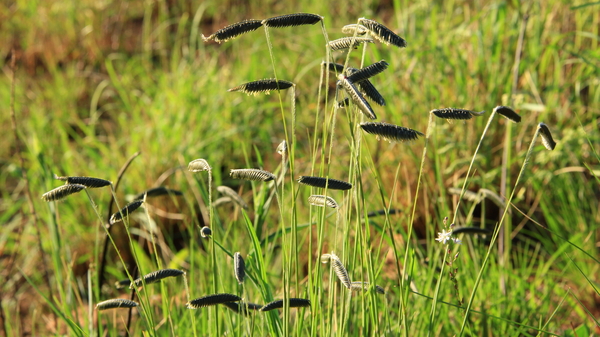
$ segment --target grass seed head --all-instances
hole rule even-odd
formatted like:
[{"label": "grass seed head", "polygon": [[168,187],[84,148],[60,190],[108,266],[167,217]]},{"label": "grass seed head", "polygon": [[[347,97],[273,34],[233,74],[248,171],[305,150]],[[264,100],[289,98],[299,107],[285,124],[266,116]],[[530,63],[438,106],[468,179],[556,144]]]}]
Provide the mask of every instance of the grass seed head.
[{"label": "grass seed head", "polygon": [[391,44],[400,47],[406,47],[407,45],[406,40],[397,35],[384,25],[372,20],[364,18],[361,18],[357,21],[368,30],[374,38],[387,45]]},{"label": "grass seed head", "polygon": [[72,194],[79,192],[87,187],[79,184],[67,184],[54,189],[42,195],[41,199],[48,202],[61,200]]},{"label": "grass seed head", "polygon": [[231,302],[237,302],[242,300],[242,298],[236,295],[232,294],[224,293],[219,293],[221,294],[216,294],[204,296],[190,301],[185,305],[189,309],[198,309],[204,307],[220,304]]},{"label": "grass seed head", "polygon": [[226,186],[217,186],[217,191],[226,196],[227,196],[239,206],[244,209],[248,209],[248,205],[236,191]]},{"label": "grass seed head", "polygon": [[134,200],[134,201],[130,203],[124,207],[119,211],[113,214],[110,219],[110,223],[111,225],[117,222],[123,221],[123,219],[128,217],[131,213],[138,209],[144,202],[143,200]]},{"label": "grass seed head", "polygon": [[240,253],[236,252],[234,255],[234,273],[237,280],[239,284],[243,284],[245,277],[245,263]]},{"label": "grass seed head", "polygon": [[184,194],[180,191],[171,189],[161,186],[159,187],[152,188],[140,193],[134,197],[134,200],[141,200],[145,197],[143,196],[150,197],[157,197],[166,195],[173,196],[181,196]]},{"label": "grass seed head", "polygon": [[211,167],[205,159],[195,159],[188,164],[188,170],[192,172],[196,172],[211,171]]},{"label": "grass seed head", "polygon": [[479,116],[483,115],[484,111],[478,112],[464,109],[452,108],[445,108],[443,109],[437,109],[431,110],[430,114],[431,113],[440,118],[450,120],[466,120],[470,119],[475,116]]},{"label": "grass seed head", "polygon": [[241,92],[245,93],[249,95],[256,95],[260,93],[268,94],[274,90],[284,90],[296,85],[292,82],[283,80],[269,79],[262,79],[256,81],[248,82],[233,88],[227,90],[230,92]]},{"label": "grass seed head", "polygon": [[261,181],[265,182],[273,180],[277,178],[270,172],[258,169],[231,169],[230,176],[234,179],[239,179],[255,181]]},{"label": "grass seed head", "polygon": [[320,195],[313,195],[308,198],[308,202],[312,205],[314,206],[323,207],[338,208],[338,205],[336,201],[332,198],[328,196]]},{"label": "grass seed head", "polygon": [[369,43],[373,43],[374,41],[373,39],[366,37],[346,37],[330,41],[328,44],[332,51],[336,51],[353,49],[357,49],[359,45]]},{"label": "grass seed head", "polygon": [[205,226],[201,228],[201,237],[204,238],[210,238],[212,235],[212,231],[210,227],[206,226]]},{"label": "grass seed head", "polygon": [[556,143],[553,139],[552,135],[549,129],[545,123],[539,123],[538,128],[539,126],[540,133],[542,138],[542,142],[545,147],[549,150],[554,150],[555,146],[556,148]]},{"label": "grass seed head", "polygon": [[344,89],[348,95],[356,105],[363,114],[368,118],[373,120],[377,118],[370,105],[365,99],[361,93],[351,81],[343,75],[339,75],[338,85],[344,88]]},{"label": "grass seed head", "polygon": [[173,269],[163,269],[148,274],[142,277],[135,280],[129,287],[131,289],[142,286],[144,283],[147,284],[155,283],[165,278],[170,277],[175,277],[186,274],[183,270]]},{"label": "grass seed head", "polygon": [[350,74],[348,74],[348,80],[354,83],[359,83],[372,77],[382,72],[388,68],[389,64],[384,60],[379,61],[368,66],[361,69],[355,70]]},{"label": "grass seed head", "polygon": [[365,35],[368,31],[368,30],[365,26],[358,24],[350,24],[343,27],[342,28],[342,33],[349,35],[355,35],[355,34],[359,36],[361,35]]},{"label": "grass seed head", "polygon": [[301,176],[297,181],[302,184],[307,185],[314,187],[325,188],[337,190],[348,190],[352,188],[352,184],[348,183],[344,181],[328,178],[317,177],[313,176]]},{"label": "grass seed head", "polygon": [[98,188],[107,186],[112,185],[112,182],[104,179],[89,177],[76,177],[72,176],[60,177],[55,174],[55,179],[59,180],[64,181],[68,184],[77,184],[85,186],[87,188]]},{"label": "grass seed head", "polygon": [[137,307],[138,303],[135,302],[127,299],[112,299],[97,303],[96,308],[96,309],[100,311],[109,309],[120,308],[130,308]]},{"label": "grass seed head", "polygon": [[269,18],[262,21],[262,24],[268,27],[278,28],[287,27],[297,26],[302,25],[313,25],[325,19],[319,15],[307,13],[293,13],[295,14],[290,14]]},{"label": "grass seed head", "polygon": [[521,116],[516,113],[512,108],[505,106],[496,106],[493,111],[506,118],[515,123],[519,123],[521,120]]},{"label": "grass seed head", "polygon": [[390,142],[400,142],[417,140],[419,136],[424,136],[424,134],[418,131],[408,128],[382,122],[383,123],[368,122],[370,123],[361,123],[360,126],[364,131],[370,134],[373,134]]},{"label": "grass seed head", "polygon": [[332,252],[333,253],[329,254],[329,259],[334,270],[337,276],[340,281],[346,288],[350,289],[351,287],[351,281],[349,276],[347,270],[339,258],[336,254]]},{"label": "grass seed head", "polygon": [[206,38],[203,34],[202,37],[205,42],[213,40],[218,43],[225,42],[238,36],[255,30],[262,26],[262,20],[249,19],[225,27],[219,30]]},{"label": "grass seed head", "polygon": [[[364,282],[356,281],[351,283],[351,288],[349,288],[353,291],[359,291],[368,290],[369,288],[369,282]],[[378,285],[375,285],[375,291],[380,294],[385,294],[385,292],[384,288]]]},{"label": "grass seed head", "polygon": [[279,154],[282,156],[286,156],[288,150],[287,143],[284,139],[278,146],[276,150],[278,154]]},{"label": "grass seed head", "polygon": [[[310,300],[306,299],[298,298],[289,298],[289,307],[291,308],[302,307],[310,307]],[[271,311],[271,310],[283,308],[284,304],[284,300],[276,300],[265,305],[259,310],[262,311]]]}]

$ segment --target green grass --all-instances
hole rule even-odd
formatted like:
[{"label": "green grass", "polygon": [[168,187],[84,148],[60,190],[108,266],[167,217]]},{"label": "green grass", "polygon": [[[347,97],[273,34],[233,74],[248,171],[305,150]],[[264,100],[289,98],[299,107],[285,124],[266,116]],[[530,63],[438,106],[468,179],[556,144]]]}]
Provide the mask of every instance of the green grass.
[{"label": "green grass", "polygon": [[[600,139],[597,126],[600,103],[600,18],[595,4],[568,4],[554,0],[541,3],[448,1],[440,3],[395,1],[391,5],[369,2],[338,7],[315,1],[302,6],[257,2],[241,7],[236,3],[166,1],[129,3],[84,1],[75,3],[18,1],[12,8],[0,4],[0,15],[12,14],[2,24],[0,51],[5,57],[14,44],[18,51],[14,101],[19,147],[9,132],[0,141],[1,224],[1,326],[5,335],[124,335],[129,310],[94,311],[95,304],[110,298],[130,298],[130,292],[113,288],[113,282],[164,268],[185,269],[186,277],[169,278],[134,291],[140,310],[134,310],[130,330],[133,335],[302,335],[323,336],[402,335],[461,335],[560,336],[590,335],[598,326],[598,251]],[[326,59],[325,39],[320,24],[269,30],[270,48],[263,27],[223,44],[203,43],[201,36],[246,18],[263,18],[297,12],[322,14],[327,39],[342,38],[341,27],[364,17],[382,22],[409,42],[405,49],[373,43],[348,55],[349,66],[357,67],[385,59],[391,67],[371,80],[387,101],[385,108],[372,104],[379,120],[429,133],[417,141],[392,145],[365,133],[357,125],[366,119],[355,109],[333,110],[335,75],[321,78],[321,62]],[[434,239],[444,227],[444,218],[455,219],[456,227],[482,227],[494,232],[504,211],[488,200],[477,204],[447,192],[450,187],[487,188],[510,202],[500,229],[507,240],[492,240],[492,235],[461,234],[462,245],[442,245]],[[311,308],[288,308],[243,317],[222,306],[188,310],[187,300],[215,293],[232,293],[259,304],[296,297],[311,299]],[[120,167],[137,151],[141,152],[126,171],[115,193],[116,204],[109,211],[110,188],[91,189],[56,203],[43,203],[40,195],[61,184],[52,174],[96,177],[116,181]],[[147,198],[148,211],[138,211],[112,228],[104,284],[98,284],[106,217],[131,201],[127,198],[158,184],[181,191],[183,196]],[[321,264],[320,255],[334,251],[353,279],[384,287],[385,296],[373,291],[351,292],[341,285],[329,264]],[[227,88],[274,76],[296,83],[295,89],[250,97]],[[0,123],[11,126],[11,57],[2,58],[4,74],[0,81]],[[435,117],[429,126],[429,110],[448,107],[487,111],[483,117],[449,123]],[[350,191],[321,190],[296,183],[300,175],[327,176],[354,184]],[[281,184],[232,180],[229,169],[261,168],[282,177]],[[231,204],[213,208],[219,184],[234,188],[250,206],[246,212]],[[538,139],[525,157],[540,121],[548,125],[559,145],[548,152]],[[524,119],[516,125],[497,115],[481,137],[493,107],[511,105]],[[311,207],[306,199],[313,194],[328,194],[341,206],[336,210]],[[245,258],[248,276],[241,286],[234,277],[232,255],[237,251]],[[524,14],[528,19],[513,93],[515,53]],[[187,163],[201,157],[211,165],[212,183],[206,173],[187,172]],[[289,146],[289,166],[275,150],[284,138]],[[212,227],[212,239],[200,238],[200,226]],[[27,201],[27,188],[31,191],[36,219]],[[367,217],[367,213],[384,209],[383,215]]]}]

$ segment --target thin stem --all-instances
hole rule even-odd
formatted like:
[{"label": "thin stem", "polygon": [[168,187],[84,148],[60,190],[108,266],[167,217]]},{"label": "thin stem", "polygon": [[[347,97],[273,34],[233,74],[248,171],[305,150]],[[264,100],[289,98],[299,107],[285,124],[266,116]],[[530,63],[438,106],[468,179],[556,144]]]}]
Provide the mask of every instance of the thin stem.
[{"label": "thin stem", "polygon": [[500,220],[494,231],[489,247],[477,277],[467,305],[459,336],[463,335],[474,299],[477,290],[492,251],[500,233],[504,219],[508,213],[515,191],[528,163],[530,157],[540,130],[538,126],[533,137],[520,171],[509,198],[506,202],[506,204]]}]

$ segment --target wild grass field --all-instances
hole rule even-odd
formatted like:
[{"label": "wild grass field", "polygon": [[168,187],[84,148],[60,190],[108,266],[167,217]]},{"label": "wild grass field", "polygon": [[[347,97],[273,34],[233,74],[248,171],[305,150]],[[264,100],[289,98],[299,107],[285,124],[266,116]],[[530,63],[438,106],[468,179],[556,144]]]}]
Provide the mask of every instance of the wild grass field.
[{"label": "wild grass field", "polygon": [[[589,336],[600,334],[600,154],[600,3],[591,1],[310,1],[103,1],[18,1],[0,3],[0,109],[4,135],[0,140],[0,276],[0,335],[11,336]],[[343,34],[344,25],[372,22],[376,22],[364,36],[374,39],[346,52],[330,50],[328,42],[345,37],[357,40],[362,32]],[[228,90],[263,78],[292,82],[290,88],[250,94]],[[375,65],[378,74],[368,79],[386,104],[377,104],[347,69]],[[255,29],[219,44],[212,33],[247,19],[258,19]],[[105,187],[89,188],[90,180],[54,177],[93,177],[113,182]],[[56,202],[59,191],[79,189],[71,183],[85,183],[89,186]],[[324,181],[313,177],[330,178],[327,189],[303,184]],[[328,72],[326,62],[342,63],[343,71]],[[473,112],[452,110],[450,118],[436,116],[449,107]],[[142,205],[136,211],[118,211],[129,204]],[[259,21],[293,13],[306,13],[298,16]],[[218,37],[245,30],[233,27]],[[348,106],[338,106],[348,96]]]}]

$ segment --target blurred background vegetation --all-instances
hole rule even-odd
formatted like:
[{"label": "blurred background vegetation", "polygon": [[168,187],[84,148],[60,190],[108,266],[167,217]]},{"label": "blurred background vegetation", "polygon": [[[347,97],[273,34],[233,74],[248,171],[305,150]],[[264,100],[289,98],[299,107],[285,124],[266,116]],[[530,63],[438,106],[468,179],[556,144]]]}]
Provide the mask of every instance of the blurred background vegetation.
[{"label": "blurred background vegetation", "polygon": [[[141,151],[130,167],[117,194],[121,198],[161,184],[194,196],[181,203],[165,198],[152,203],[163,214],[156,219],[173,255],[188,246],[190,223],[202,225],[207,216],[193,199],[200,200],[188,175],[172,169],[202,157],[212,164],[215,183],[232,186],[249,199],[253,191],[228,177],[230,168],[253,167],[275,170],[281,159],[274,150],[285,136],[276,95],[249,97],[226,89],[256,79],[273,77],[265,36],[260,30],[223,44],[203,43],[201,34],[208,35],[229,24],[251,18],[261,19],[288,13],[304,12],[321,14],[330,39],[341,37],[341,27],[364,17],[384,23],[409,42],[405,49],[380,46],[367,49],[367,65],[385,58],[391,68],[373,81],[388,103],[377,111],[380,120],[425,131],[430,109],[456,107],[489,112],[497,105],[511,105],[524,118],[520,125],[507,126],[507,119],[494,123],[476,161],[468,189],[487,188],[500,195],[502,168],[506,166],[510,191],[538,122],[548,124],[559,144],[555,151],[535,153],[513,203],[531,218],[598,256],[600,141],[600,5],[583,1],[300,1],[204,1],[18,0],[0,2],[0,123],[6,132],[0,139],[1,231],[0,241],[3,313],[12,312],[3,322],[21,333],[61,332],[50,318],[50,309],[23,278],[26,274],[44,293],[43,268],[62,267],[63,277],[51,275],[52,283],[71,277],[84,283],[98,244],[98,219],[83,196],[59,204],[60,211],[38,199],[42,193],[58,186],[52,175],[93,176],[115,181],[119,169],[134,152]],[[458,198],[446,192],[451,187],[461,187],[470,160],[486,121],[485,117],[469,122],[437,123],[431,143],[415,224],[420,244],[434,237],[444,216],[452,216]],[[325,41],[317,25],[272,31],[278,77],[297,83],[297,118],[296,175],[310,175],[312,162],[320,162],[320,151],[314,154],[317,110],[323,115],[323,102],[317,102],[320,66],[325,57]],[[421,154],[420,142],[394,146],[365,137],[366,155],[374,158],[365,175],[379,175],[386,197],[395,191],[389,203],[398,211],[392,218],[394,227],[407,228]],[[553,253],[566,247],[564,241],[548,235],[515,210],[512,219],[514,239],[538,244],[547,273],[536,276],[531,291],[542,291],[545,276],[577,293],[584,304],[577,310],[563,312],[553,327],[562,332],[585,321],[585,307],[594,317],[600,316],[600,298],[574,270],[547,267],[546,262],[559,258]],[[341,116],[336,128],[340,144],[334,145],[331,167],[342,180],[347,174],[349,125]],[[17,59],[14,108],[20,141],[19,148],[10,131],[11,56]],[[363,189],[369,212],[384,208],[376,182],[365,177]],[[498,219],[498,210],[490,203],[485,211],[478,206],[471,225],[492,228]],[[597,286],[599,265],[574,252],[572,257]],[[526,22],[516,88],[513,93],[513,71],[521,23]],[[62,254],[62,261],[53,263],[38,251],[36,228],[42,233],[44,249]],[[34,224],[21,169],[26,170],[39,222]],[[106,212],[110,191],[92,191],[102,215]],[[382,256],[385,274],[395,275],[391,257]],[[504,144],[512,146],[507,164],[502,162]],[[266,226],[279,229],[276,212]],[[400,165],[399,182],[394,186],[395,167]],[[549,311],[559,300],[543,304]],[[24,168],[19,164],[17,148],[24,159]],[[123,275],[115,266],[110,275]],[[456,212],[468,213],[468,206]]]}]

